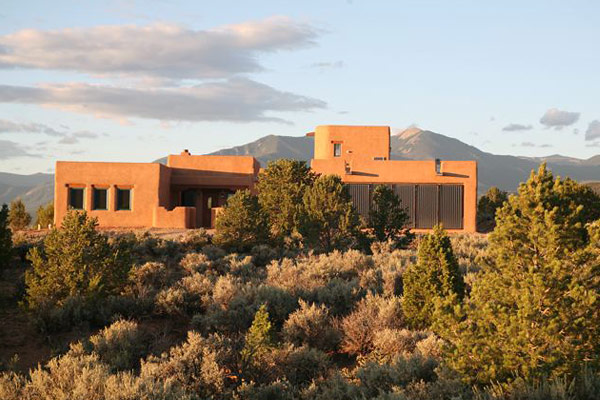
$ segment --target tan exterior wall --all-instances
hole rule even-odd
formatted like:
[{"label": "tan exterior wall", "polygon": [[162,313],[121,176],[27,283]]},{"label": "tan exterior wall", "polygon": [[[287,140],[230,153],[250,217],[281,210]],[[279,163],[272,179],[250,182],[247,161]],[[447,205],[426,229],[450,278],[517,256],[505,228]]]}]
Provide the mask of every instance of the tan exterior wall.
[{"label": "tan exterior wall", "polygon": [[[117,227],[121,226],[136,227],[152,226],[153,216],[153,209],[158,206],[159,194],[159,179],[161,166],[157,164],[125,163],[69,162],[57,162],[55,178],[55,223],[59,226],[68,209],[68,187],[84,187],[84,208],[91,217],[97,217],[100,226]],[[92,210],[92,190],[94,186],[101,188],[108,188],[108,210]],[[116,188],[131,189],[131,210],[116,210]]]},{"label": "tan exterior wall", "polygon": [[[383,157],[389,161],[390,145],[390,128],[386,126],[349,126],[323,125],[316,128],[314,134],[314,159],[321,160],[331,159],[362,160],[372,160],[376,157]],[[334,157],[334,143],[341,143],[341,157]]]}]

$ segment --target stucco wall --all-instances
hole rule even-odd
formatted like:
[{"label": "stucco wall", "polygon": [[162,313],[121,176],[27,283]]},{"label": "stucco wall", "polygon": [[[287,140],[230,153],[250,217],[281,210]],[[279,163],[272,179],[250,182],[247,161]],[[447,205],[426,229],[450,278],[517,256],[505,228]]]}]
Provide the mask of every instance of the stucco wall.
[{"label": "stucco wall", "polygon": [[346,173],[346,162],[342,159],[321,160],[313,159],[310,167],[316,172],[322,174],[332,174],[339,175],[345,183],[413,183],[462,184],[464,188],[464,202],[463,206],[464,212],[464,232],[476,232],[477,184],[477,161],[441,161],[441,175],[436,174],[434,160],[416,161],[379,161],[365,160],[361,161],[353,160],[350,164],[350,173]]},{"label": "stucco wall", "polygon": [[[91,217],[97,217],[100,225],[107,227],[147,227],[153,225],[153,209],[158,206],[159,198],[159,177],[162,166],[158,164],[146,163],[112,163],[90,162],[60,162],[56,162],[55,186],[55,224],[60,225],[68,209],[68,190],[69,186],[85,188],[84,197],[84,208]],[[92,189],[94,185],[101,187],[108,187],[108,210],[92,210]],[[117,187],[132,188],[131,211],[122,210],[117,211],[115,205]]]},{"label": "stucco wall", "polygon": [[[334,159],[357,160],[373,160],[374,157],[384,157],[389,160],[390,144],[390,128],[386,126],[349,126],[323,125],[316,128],[314,134],[314,159]],[[342,153],[340,157],[333,157],[333,150],[335,142],[341,142],[341,147]]]}]

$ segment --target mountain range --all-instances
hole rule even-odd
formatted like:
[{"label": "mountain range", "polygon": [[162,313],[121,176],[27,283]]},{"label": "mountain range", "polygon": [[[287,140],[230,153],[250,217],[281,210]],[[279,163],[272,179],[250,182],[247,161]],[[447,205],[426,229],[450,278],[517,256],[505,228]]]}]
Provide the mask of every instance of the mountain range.
[{"label": "mountain range", "polygon": [[[398,160],[414,160],[439,158],[443,160],[478,160],[478,190],[481,195],[493,185],[508,191],[515,191],[519,183],[527,179],[532,170],[537,168],[541,162],[545,161],[554,174],[564,177],[568,176],[581,182],[600,181],[600,155],[585,159],[553,155],[545,157],[525,157],[506,155],[498,155],[486,152],[453,138],[429,131],[415,128],[395,132],[391,138],[391,158]],[[313,139],[309,137],[300,137],[269,135],[250,143],[210,153],[214,155],[250,155],[256,157],[264,167],[269,161],[280,158],[290,158],[300,160],[311,160],[313,151]],[[0,203],[6,203],[17,197],[21,197],[30,212],[34,212],[38,206],[52,201],[54,180],[51,174],[22,175],[6,173],[0,173]],[[166,157],[154,162],[166,162]]]}]

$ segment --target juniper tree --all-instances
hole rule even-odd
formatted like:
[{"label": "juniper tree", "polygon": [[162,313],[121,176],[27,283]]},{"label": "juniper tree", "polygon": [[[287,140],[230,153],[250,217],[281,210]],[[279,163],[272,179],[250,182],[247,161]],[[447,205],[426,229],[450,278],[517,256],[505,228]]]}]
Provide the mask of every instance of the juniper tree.
[{"label": "juniper tree", "polygon": [[437,332],[449,342],[447,358],[448,365],[478,383],[509,380],[517,376],[534,381],[544,376],[561,375],[573,376],[587,368],[592,369],[600,367],[600,220],[591,221],[596,215],[592,209],[589,194],[571,179],[555,179],[543,163],[537,173],[532,172],[528,181],[520,185],[517,195],[511,196],[498,211],[496,229],[490,234],[488,250],[482,270],[474,280],[470,296],[462,308],[456,307],[451,318],[442,315]]},{"label": "juniper tree", "polygon": [[503,204],[508,198],[507,192],[501,190],[496,187],[491,187],[487,192],[487,193],[480,198],[477,204],[477,229],[481,232],[488,232],[493,230],[496,224],[495,220],[496,214],[496,210],[503,205]]},{"label": "juniper tree", "polygon": [[217,217],[215,225],[216,231],[214,238],[214,242],[225,247],[233,250],[244,251],[249,249],[258,244],[265,243],[268,239],[268,230],[266,218],[260,207],[256,196],[246,189],[238,191],[229,198],[221,214]]},{"label": "juniper tree", "polygon": [[46,237],[42,248],[32,248],[27,256],[33,267],[26,272],[25,279],[27,288],[26,299],[28,306],[33,309],[46,305],[60,305],[70,297],[75,296],[91,301],[100,299],[109,294],[118,294],[122,286],[126,281],[130,267],[130,260],[126,251],[117,245],[111,246],[107,237],[96,230],[97,222],[96,218],[88,218],[86,212],[68,211],[64,218],[60,229],[53,229]]},{"label": "juniper tree", "polygon": [[408,266],[403,276],[403,308],[405,316],[411,326],[416,329],[426,329],[431,325],[437,301],[446,298],[454,298],[460,301],[464,297],[465,284],[452,248],[450,239],[440,225],[434,227],[432,233],[422,238],[419,244],[417,263]]},{"label": "juniper tree", "polygon": [[26,228],[31,222],[31,215],[27,212],[24,204],[20,198],[12,201],[10,205],[9,216],[9,224],[13,232]]},{"label": "juniper tree", "polygon": [[39,206],[36,215],[36,219],[35,226],[39,226],[42,228],[46,228],[54,223],[54,203],[50,202],[44,206]]},{"label": "juniper tree", "polygon": [[259,204],[266,214],[269,222],[269,229],[271,237],[279,243],[297,233],[301,214],[303,210],[302,202],[305,191],[311,186],[316,177],[304,161],[299,161],[287,159],[281,159],[269,162],[268,166],[259,174],[257,186]]},{"label": "juniper tree", "polygon": [[11,259],[12,253],[12,233],[8,226],[8,207],[4,203],[0,209],[0,269],[8,267]]},{"label": "juniper tree", "polygon": [[308,247],[320,251],[330,252],[335,249],[344,249],[354,245],[360,235],[358,215],[354,209],[350,196],[340,177],[333,175],[324,175],[318,177],[311,187],[306,190],[303,199],[304,210],[300,227],[300,232]]},{"label": "juniper tree", "polygon": [[408,226],[409,217],[404,207],[402,206],[400,198],[396,195],[391,187],[387,185],[379,185],[374,188],[372,199],[372,205],[370,215],[370,227],[372,227],[375,239],[379,241],[391,241],[398,247],[406,246],[412,241],[413,237]]},{"label": "juniper tree", "polygon": [[245,336],[245,343],[241,353],[241,357],[243,365],[243,369],[252,368],[252,364],[258,362],[273,346],[273,338],[272,325],[269,319],[269,315],[265,304],[262,304],[255,314],[252,324]]}]

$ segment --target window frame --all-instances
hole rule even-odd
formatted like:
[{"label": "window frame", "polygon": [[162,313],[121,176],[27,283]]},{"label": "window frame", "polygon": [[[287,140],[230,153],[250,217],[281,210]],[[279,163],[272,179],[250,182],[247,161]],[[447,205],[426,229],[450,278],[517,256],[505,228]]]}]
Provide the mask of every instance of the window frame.
[{"label": "window frame", "polygon": [[[85,200],[86,191],[85,193],[85,187],[76,187],[78,186],[73,187],[69,186],[68,189],[68,196],[67,201],[68,209],[79,210],[77,211],[85,210],[86,201]],[[81,208],[78,207],[74,207],[72,203],[73,199],[72,195],[73,191],[81,191]]]},{"label": "window frame", "polygon": [[[132,211],[133,207],[133,188],[129,187],[116,187],[115,190],[116,190],[115,197],[115,210],[118,211]],[[120,196],[121,192],[128,192],[128,197],[129,195],[128,202],[128,208],[121,208]]]},{"label": "window frame", "polygon": [[[342,143],[333,143],[333,157],[337,158],[341,157],[342,153]],[[337,151],[338,149],[339,151],[339,152]]]},{"label": "window frame", "polygon": [[[94,211],[108,211],[109,207],[109,188],[107,187],[97,187],[93,186],[92,189],[92,208],[90,208]],[[104,191],[105,193],[104,208],[100,208],[98,207],[97,202],[96,193],[100,191]]]}]

